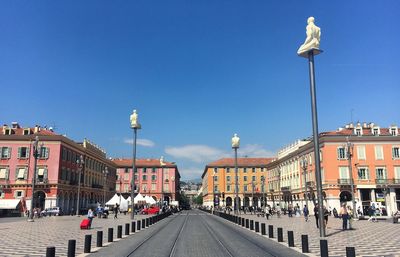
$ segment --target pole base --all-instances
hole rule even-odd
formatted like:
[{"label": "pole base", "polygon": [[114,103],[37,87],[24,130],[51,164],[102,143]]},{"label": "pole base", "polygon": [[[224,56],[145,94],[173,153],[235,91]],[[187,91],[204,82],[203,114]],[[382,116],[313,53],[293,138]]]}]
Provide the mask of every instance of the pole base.
[{"label": "pole base", "polygon": [[34,222],[34,219],[27,219],[28,222]]}]

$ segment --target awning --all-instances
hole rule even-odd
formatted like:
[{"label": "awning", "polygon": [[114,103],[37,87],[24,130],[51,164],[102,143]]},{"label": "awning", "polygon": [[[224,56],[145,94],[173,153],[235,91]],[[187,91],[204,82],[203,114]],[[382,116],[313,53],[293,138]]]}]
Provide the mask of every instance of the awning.
[{"label": "awning", "polygon": [[20,199],[0,199],[0,209],[16,209],[19,203],[20,203]]}]

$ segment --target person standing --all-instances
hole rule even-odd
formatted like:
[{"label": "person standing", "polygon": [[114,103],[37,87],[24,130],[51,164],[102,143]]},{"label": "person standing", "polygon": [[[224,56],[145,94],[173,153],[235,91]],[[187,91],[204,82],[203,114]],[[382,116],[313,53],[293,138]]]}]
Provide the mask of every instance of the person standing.
[{"label": "person standing", "polygon": [[304,217],[306,222],[308,222],[309,212],[307,205],[304,205],[303,212]]},{"label": "person standing", "polygon": [[91,208],[90,210],[89,208],[88,212],[87,217],[89,220],[89,229],[91,228],[93,217],[94,219],[94,214]]},{"label": "person standing", "polygon": [[115,204],[114,213],[114,219],[116,219],[118,215],[119,207],[118,203]]},{"label": "person standing", "polygon": [[318,204],[319,203],[315,204],[314,210],[314,214],[316,222],[317,229],[318,227],[319,229],[319,218],[318,214],[319,216],[318,212],[319,214],[318,209]]},{"label": "person standing", "polygon": [[330,214],[329,213],[328,208],[327,210],[326,206],[323,206],[324,220],[324,226],[326,230],[327,226],[328,220]]},{"label": "person standing", "polygon": [[346,230],[347,228],[348,212],[346,207],[346,203],[343,203],[341,208],[339,214],[342,219],[342,230]]}]

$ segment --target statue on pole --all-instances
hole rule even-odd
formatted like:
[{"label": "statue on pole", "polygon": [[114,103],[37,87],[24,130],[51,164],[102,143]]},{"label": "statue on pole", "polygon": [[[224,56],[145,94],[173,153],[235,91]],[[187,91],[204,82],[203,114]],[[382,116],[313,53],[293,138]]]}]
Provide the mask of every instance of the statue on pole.
[{"label": "statue on pole", "polygon": [[235,132],[233,139],[232,137],[232,148],[239,148],[240,140],[240,139]]},{"label": "statue on pole", "polygon": [[314,49],[319,50],[320,43],[321,29],[314,24],[315,19],[313,18],[315,17],[310,17],[306,20],[308,24],[306,28],[306,33],[307,37],[304,42],[300,47],[297,52],[298,55],[301,55],[309,51]]},{"label": "statue on pole", "polygon": [[133,112],[130,116],[130,121],[132,129],[133,128],[140,128],[140,124],[138,122],[138,115],[136,110],[133,110]]}]

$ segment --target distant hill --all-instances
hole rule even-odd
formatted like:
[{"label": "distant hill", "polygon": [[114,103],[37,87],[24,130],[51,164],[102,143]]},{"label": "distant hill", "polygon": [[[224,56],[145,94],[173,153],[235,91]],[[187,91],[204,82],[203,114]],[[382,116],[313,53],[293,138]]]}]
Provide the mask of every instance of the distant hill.
[{"label": "distant hill", "polygon": [[200,178],[196,179],[186,180],[181,180],[181,182],[190,183],[197,184],[202,183],[202,179]]}]

